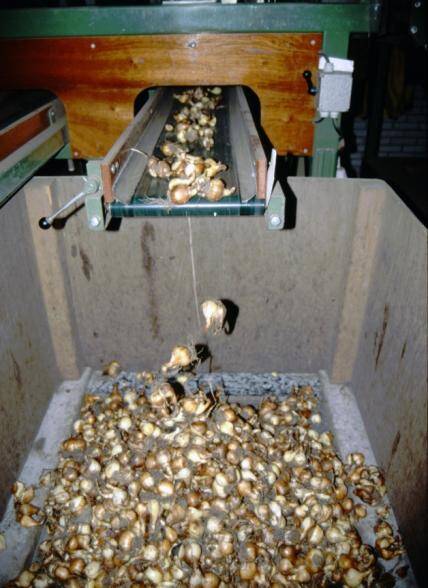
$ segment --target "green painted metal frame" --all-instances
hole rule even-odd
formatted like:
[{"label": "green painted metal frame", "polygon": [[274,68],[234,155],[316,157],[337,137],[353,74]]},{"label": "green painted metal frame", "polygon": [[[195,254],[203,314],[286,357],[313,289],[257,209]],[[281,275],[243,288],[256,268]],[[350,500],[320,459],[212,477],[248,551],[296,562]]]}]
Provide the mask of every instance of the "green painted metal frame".
[{"label": "green painted metal frame", "polygon": [[18,119],[3,130],[9,133],[45,111],[44,127],[33,137],[10,153],[0,161],[0,207],[8,201],[10,197],[32,177],[40,167],[66,147],[68,140],[68,135],[64,108],[61,102],[56,99],[46,103]]},{"label": "green painted metal frame", "polygon": [[311,32],[338,31],[347,39],[350,32],[367,32],[372,29],[376,3],[370,2],[361,2],[356,4],[322,4],[300,3],[252,4],[223,5],[219,4],[197,5],[177,5],[63,8],[49,9],[43,8],[7,10],[2,12],[0,23],[0,37],[6,38],[123,35],[160,34],[210,32]]},{"label": "green painted metal frame", "polygon": [[[317,177],[333,177],[336,175],[338,151],[340,137],[334,125],[338,128],[340,127],[340,117],[336,119],[334,124],[332,118],[327,118],[317,123],[314,134],[313,153],[310,169],[310,175]],[[323,52],[327,55],[344,58],[347,58],[349,35],[345,35],[340,31],[330,31],[324,31],[323,40]]]},{"label": "green painted metal frame", "polygon": [[0,207],[6,203],[12,195],[32,177],[40,167],[53,157],[64,145],[64,135],[62,130],[60,129],[24,157],[11,168],[0,174]]}]

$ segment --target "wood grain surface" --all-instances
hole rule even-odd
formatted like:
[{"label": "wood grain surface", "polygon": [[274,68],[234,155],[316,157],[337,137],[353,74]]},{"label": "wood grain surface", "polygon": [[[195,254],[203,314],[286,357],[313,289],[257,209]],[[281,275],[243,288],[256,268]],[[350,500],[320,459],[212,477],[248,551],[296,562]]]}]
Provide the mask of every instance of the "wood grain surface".
[{"label": "wood grain surface", "polygon": [[302,33],[218,34],[201,33],[190,35],[119,36],[7,40],[0,41],[0,50],[3,56],[0,68],[0,89],[23,89],[38,88],[52,90],[65,104],[74,156],[86,158],[103,157],[133,117],[135,98],[144,88],[167,85],[248,85],[259,97],[261,108],[261,123],[269,139],[279,153],[311,154],[313,137],[314,98],[308,94],[302,74],[306,68],[315,73],[318,53],[321,47],[322,35]]},{"label": "wood grain surface", "polygon": [[9,126],[0,132],[0,161],[6,157],[47,128],[49,125],[48,111],[50,107],[44,108],[32,116],[26,117]]}]

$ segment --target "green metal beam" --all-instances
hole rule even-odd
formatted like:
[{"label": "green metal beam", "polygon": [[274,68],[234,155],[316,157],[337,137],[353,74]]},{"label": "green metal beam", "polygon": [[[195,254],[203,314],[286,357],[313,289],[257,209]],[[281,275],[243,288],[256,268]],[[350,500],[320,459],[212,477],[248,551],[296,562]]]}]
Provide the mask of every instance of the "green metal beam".
[{"label": "green metal beam", "polygon": [[24,184],[34,175],[39,168],[55,155],[64,145],[63,131],[59,130],[47,140],[39,145],[34,150],[19,161],[12,167],[6,171],[0,174],[0,207]]},{"label": "green metal beam", "polygon": [[[326,118],[315,125],[314,141],[313,146],[313,156],[311,164],[311,176],[320,177],[334,177],[336,174],[339,140],[339,136],[334,126],[331,118]],[[323,38],[323,52],[330,56],[347,58],[349,37],[344,35],[342,31],[337,30],[325,31]],[[335,121],[336,128],[340,128],[340,115]]]},{"label": "green metal beam", "polygon": [[350,32],[368,32],[376,26],[376,15],[374,3],[341,4],[280,3],[282,4],[192,5],[173,5],[101,7],[49,8],[19,9],[2,11],[0,22],[0,37],[5,38],[123,35],[190,33],[207,32],[322,32],[330,30],[338,30],[346,39]]}]

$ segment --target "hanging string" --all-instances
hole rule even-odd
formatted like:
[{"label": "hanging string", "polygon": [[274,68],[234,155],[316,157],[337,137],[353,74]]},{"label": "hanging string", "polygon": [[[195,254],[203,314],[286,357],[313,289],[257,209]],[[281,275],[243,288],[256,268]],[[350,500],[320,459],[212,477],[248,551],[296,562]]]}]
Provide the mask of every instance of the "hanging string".
[{"label": "hanging string", "polygon": [[192,269],[192,273],[193,291],[196,310],[197,319],[199,328],[202,328],[202,324],[201,322],[199,304],[197,290],[196,270],[194,257],[193,242],[192,228],[191,223],[191,219],[189,216],[187,217],[189,232],[189,243],[191,263]]}]

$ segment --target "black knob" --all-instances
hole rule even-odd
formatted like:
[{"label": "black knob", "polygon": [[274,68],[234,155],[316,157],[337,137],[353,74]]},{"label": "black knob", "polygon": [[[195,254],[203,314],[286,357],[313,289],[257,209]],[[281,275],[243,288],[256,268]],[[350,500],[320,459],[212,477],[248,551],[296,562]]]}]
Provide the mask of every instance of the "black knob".
[{"label": "black knob", "polygon": [[44,230],[45,230],[49,229],[52,225],[51,224],[47,219],[46,217],[41,217],[43,218],[40,218],[38,223],[40,228]]},{"label": "black knob", "polygon": [[303,71],[303,76],[307,84],[308,93],[311,95],[316,95],[317,93],[317,89],[314,85],[312,81],[312,75],[311,71],[307,70]]}]

